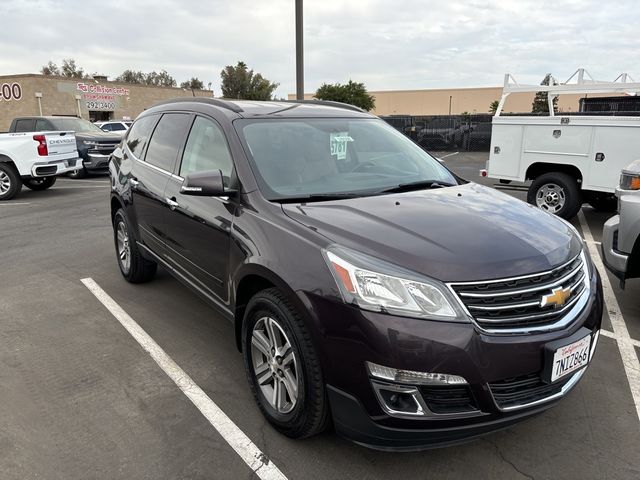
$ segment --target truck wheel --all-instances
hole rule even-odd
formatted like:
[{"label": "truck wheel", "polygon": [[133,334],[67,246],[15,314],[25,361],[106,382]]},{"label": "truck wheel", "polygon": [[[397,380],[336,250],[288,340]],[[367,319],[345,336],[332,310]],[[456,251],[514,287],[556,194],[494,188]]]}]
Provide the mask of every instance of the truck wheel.
[{"label": "truck wheel", "polygon": [[268,421],[280,432],[292,438],[305,438],[321,432],[327,427],[329,418],[329,407],[319,360],[307,329],[303,320],[289,300],[276,287],[258,292],[248,303],[242,326],[242,346],[245,368],[252,392],[261,411]]},{"label": "truck wheel", "polygon": [[0,201],[12,199],[18,194],[21,189],[22,182],[18,173],[13,165],[8,163],[0,163]]},{"label": "truck wheel", "polygon": [[35,191],[40,191],[48,189],[56,183],[56,177],[52,176],[47,177],[40,177],[27,179],[22,182],[28,188]]},{"label": "truck wheel", "polygon": [[86,177],[87,175],[87,171],[83,166],[78,169],[74,170],[71,172],[67,174],[69,178],[76,179],[81,179]]},{"label": "truck wheel", "polygon": [[578,212],[582,204],[582,197],[581,192],[575,179],[567,174],[559,172],[552,172],[541,175],[534,180],[529,188],[527,198],[528,203],[534,205],[543,210],[554,214],[566,219],[573,218]]},{"label": "truck wheel", "polygon": [[617,197],[613,194],[601,192],[589,192],[586,194],[588,203],[592,206],[595,210],[603,212],[615,212],[618,207]]},{"label": "truck wheel", "polygon": [[157,269],[157,263],[148,260],[143,257],[138,248],[131,228],[123,210],[119,209],[115,214],[113,223],[114,233],[114,239],[118,264],[124,278],[131,283],[142,283],[150,281],[155,276]]}]

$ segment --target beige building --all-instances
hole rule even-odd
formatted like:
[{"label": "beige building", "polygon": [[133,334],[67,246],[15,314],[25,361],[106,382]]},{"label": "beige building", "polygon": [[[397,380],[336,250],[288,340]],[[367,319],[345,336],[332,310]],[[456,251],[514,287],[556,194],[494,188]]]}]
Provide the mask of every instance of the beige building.
[{"label": "beige building", "polygon": [[[488,113],[491,103],[501,98],[502,92],[502,87],[480,87],[478,88],[464,88],[409,90],[369,91],[375,98],[375,109],[371,112],[377,115],[440,115],[468,113]],[[531,107],[535,94],[512,94],[508,96],[503,112],[508,113],[522,113],[531,112]],[[558,101],[558,110],[564,112],[578,111],[580,95],[561,95]],[[305,94],[305,99],[312,99],[314,94]],[[289,99],[295,99],[295,95],[289,94]]]},{"label": "beige building", "polygon": [[133,119],[140,113],[158,102],[178,97],[197,96],[211,97],[213,93],[208,90],[187,90],[180,88],[158,87],[109,81],[104,76],[87,79],[74,79],[65,77],[47,76],[36,74],[23,74],[21,75],[0,76],[0,132],[7,131],[13,118],[20,116],[45,115],[66,115],[77,116],[93,121],[113,119]]}]

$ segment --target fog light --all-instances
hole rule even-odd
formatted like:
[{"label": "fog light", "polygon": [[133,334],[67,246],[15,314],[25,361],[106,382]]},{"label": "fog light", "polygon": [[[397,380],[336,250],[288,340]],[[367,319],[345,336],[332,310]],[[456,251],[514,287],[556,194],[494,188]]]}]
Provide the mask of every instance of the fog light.
[{"label": "fog light", "polygon": [[406,416],[411,417],[427,415],[428,409],[424,403],[418,390],[414,387],[407,387],[396,385],[390,385],[372,382],[375,391],[379,401],[384,411],[391,416],[401,417]]},{"label": "fog light", "polygon": [[436,373],[419,372],[415,371],[403,370],[383,366],[370,362],[366,362],[368,370],[371,376],[377,379],[398,383],[414,385],[466,385],[468,382],[462,377],[455,375]]}]

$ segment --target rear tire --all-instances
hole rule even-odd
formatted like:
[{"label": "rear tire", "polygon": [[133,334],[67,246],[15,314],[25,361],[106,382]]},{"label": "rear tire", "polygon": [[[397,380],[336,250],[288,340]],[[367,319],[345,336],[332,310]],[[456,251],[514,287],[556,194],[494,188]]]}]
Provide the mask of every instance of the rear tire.
[{"label": "rear tire", "polygon": [[242,343],[245,368],[249,383],[255,399],[264,416],[278,431],[291,438],[305,438],[321,432],[327,428],[329,421],[329,407],[320,363],[305,323],[291,302],[275,287],[256,293],[247,306],[242,327]]},{"label": "rear tire", "polygon": [[67,174],[69,178],[76,179],[81,179],[87,177],[88,173],[86,169],[82,166],[80,168],[71,172]]},{"label": "rear tire", "polygon": [[589,192],[586,194],[588,203],[597,211],[606,212],[612,213],[617,211],[618,205],[617,197],[613,194],[601,192]]},{"label": "rear tire", "polygon": [[40,191],[45,190],[49,188],[55,184],[57,178],[53,176],[48,177],[39,177],[27,179],[22,182],[28,188],[34,191]]},{"label": "rear tire", "polygon": [[532,183],[528,191],[527,202],[543,210],[554,214],[566,219],[571,219],[577,214],[581,207],[583,202],[582,195],[577,183],[576,179],[567,174],[560,172],[550,172],[537,177]]},{"label": "rear tire", "polygon": [[150,281],[155,276],[157,269],[157,263],[146,259],[142,255],[137,246],[136,241],[129,223],[123,210],[119,209],[116,213],[113,220],[114,238],[118,265],[122,274],[127,281],[131,283],[144,283]]},{"label": "rear tire", "polygon": [[0,201],[5,200],[9,200],[15,197],[20,192],[22,184],[22,181],[15,167],[11,163],[0,162]]}]

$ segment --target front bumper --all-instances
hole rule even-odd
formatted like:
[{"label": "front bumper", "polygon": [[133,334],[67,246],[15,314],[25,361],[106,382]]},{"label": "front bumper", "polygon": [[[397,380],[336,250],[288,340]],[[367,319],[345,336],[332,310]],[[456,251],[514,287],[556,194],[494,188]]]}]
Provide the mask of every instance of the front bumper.
[{"label": "front bumper", "polygon": [[88,153],[85,159],[84,158],[82,163],[86,170],[95,171],[102,171],[107,172],[109,162],[110,154]]},{"label": "front bumper", "polygon": [[[583,332],[595,334],[600,328],[603,302],[600,281],[596,273],[591,279],[591,292],[585,307],[572,323],[562,330],[524,335],[492,335],[481,332],[471,324],[427,321],[363,311],[323,297],[306,294],[302,301],[310,307],[322,347],[321,355],[335,427],[338,433],[355,442],[373,448],[389,450],[415,450],[459,443],[511,425],[546,410],[571,390],[584,373],[584,368],[570,375],[561,386],[563,390],[534,401],[527,401],[517,408],[506,408],[494,398],[494,386],[537,375],[540,379],[545,366],[545,348],[549,343],[570,338]],[[435,372],[460,376],[467,380],[469,392],[477,410],[474,414],[453,414],[406,418],[390,415],[382,408],[365,365],[367,361],[394,368],[422,372]]]},{"label": "front bumper", "polygon": [[603,261],[608,270],[622,280],[626,277],[629,255],[617,250],[617,236],[619,231],[620,221],[620,215],[615,215],[608,220],[604,225],[603,230],[603,234],[601,246],[603,255]]},{"label": "front bumper", "polygon": [[31,169],[31,177],[38,178],[46,177],[47,176],[60,175],[76,170],[82,161],[78,158],[70,158],[72,159],[59,160],[48,162],[40,162],[33,165]]}]

